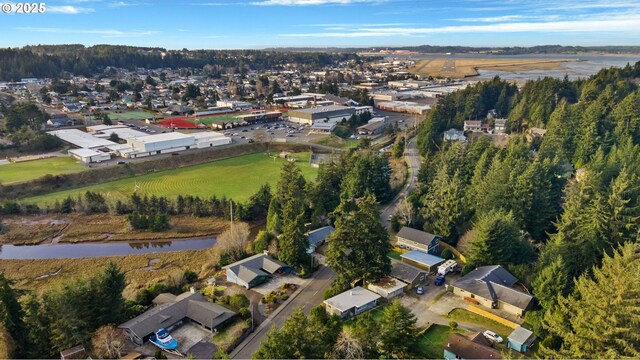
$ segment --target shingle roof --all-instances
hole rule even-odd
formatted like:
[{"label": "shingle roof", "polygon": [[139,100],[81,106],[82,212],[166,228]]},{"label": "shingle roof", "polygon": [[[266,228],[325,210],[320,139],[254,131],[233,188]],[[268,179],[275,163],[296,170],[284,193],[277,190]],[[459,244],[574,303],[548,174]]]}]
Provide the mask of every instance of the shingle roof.
[{"label": "shingle roof", "polygon": [[391,276],[408,283],[412,283],[420,274],[424,274],[425,272],[424,270],[420,269],[408,264],[403,263],[397,260],[392,259],[391,262],[392,269]]},{"label": "shingle roof", "polygon": [[508,337],[508,339],[512,340],[521,344],[528,344],[532,343],[535,339],[535,336],[532,331],[529,330],[520,326],[519,325]]},{"label": "shingle roof", "polygon": [[459,334],[454,333],[450,334],[445,344],[445,349],[451,352],[461,359],[501,359],[501,353],[497,350],[483,344],[471,341],[471,340]]},{"label": "shingle roof", "polygon": [[403,238],[409,240],[422,244],[426,245],[430,245],[433,240],[439,236],[408,227],[404,226],[400,230],[397,234],[397,237]]},{"label": "shingle roof", "polygon": [[119,327],[129,329],[141,338],[143,338],[159,329],[170,325],[186,317],[194,320],[204,325],[215,327],[235,315],[234,312],[211,302],[201,294],[187,292],[175,297],[175,301],[170,301],[171,296],[157,296],[161,301],[165,301],[142,314],[120,325]]},{"label": "shingle roof", "polygon": [[500,265],[493,266],[487,266],[479,267],[456,281],[453,286],[460,288],[476,295],[494,301],[501,301],[525,310],[534,297],[511,287],[519,280]]},{"label": "shingle roof", "polygon": [[266,254],[257,254],[252,256],[223,267],[223,268],[236,274],[237,277],[248,283],[259,276],[268,276],[275,273],[286,265],[272,258]]}]

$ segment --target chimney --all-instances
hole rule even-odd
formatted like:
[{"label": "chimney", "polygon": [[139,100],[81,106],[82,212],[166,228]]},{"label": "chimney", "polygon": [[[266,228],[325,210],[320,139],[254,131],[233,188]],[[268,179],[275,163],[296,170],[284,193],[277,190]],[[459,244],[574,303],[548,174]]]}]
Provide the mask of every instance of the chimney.
[{"label": "chimney", "polygon": [[190,287],[190,293],[195,294],[196,290],[195,287]]},{"label": "chimney", "polygon": [[314,108],[317,108],[317,99],[315,95],[314,96]]}]

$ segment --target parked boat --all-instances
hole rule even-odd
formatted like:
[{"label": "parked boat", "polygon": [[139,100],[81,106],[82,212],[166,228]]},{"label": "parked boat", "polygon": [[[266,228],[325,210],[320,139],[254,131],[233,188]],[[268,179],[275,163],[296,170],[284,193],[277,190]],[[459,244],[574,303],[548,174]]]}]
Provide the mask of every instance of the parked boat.
[{"label": "parked boat", "polygon": [[150,341],[155,345],[160,348],[164,350],[175,350],[178,346],[178,342],[170,334],[168,330],[163,328],[158,330],[155,334],[151,336]]}]

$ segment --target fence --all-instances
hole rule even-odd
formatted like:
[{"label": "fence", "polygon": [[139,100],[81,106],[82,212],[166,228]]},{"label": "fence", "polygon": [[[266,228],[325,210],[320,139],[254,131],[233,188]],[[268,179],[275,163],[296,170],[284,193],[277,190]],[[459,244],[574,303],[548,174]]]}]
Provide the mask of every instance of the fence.
[{"label": "fence", "polygon": [[488,311],[479,308],[473,305],[469,305],[467,309],[472,312],[492,320],[497,322],[508,327],[515,329],[521,325],[518,324],[503,318]]}]

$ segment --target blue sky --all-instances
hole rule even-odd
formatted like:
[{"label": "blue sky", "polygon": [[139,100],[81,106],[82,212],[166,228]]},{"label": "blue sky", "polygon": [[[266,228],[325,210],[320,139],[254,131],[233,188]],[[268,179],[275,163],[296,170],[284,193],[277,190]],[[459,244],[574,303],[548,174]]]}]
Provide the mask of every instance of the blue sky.
[{"label": "blue sky", "polygon": [[484,0],[187,0],[181,1],[47,0],[45,14],[0,14],[0,47],[34,44],[117,44],[164,47],[171,49],[226,49],[301,46],[375,47],[416,45],[523,46],[550,44],[573,45],[640,45],[640,0],[504,0],[500,1]]}]

